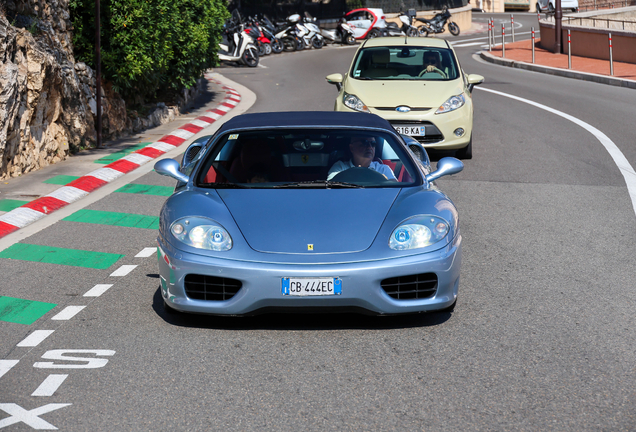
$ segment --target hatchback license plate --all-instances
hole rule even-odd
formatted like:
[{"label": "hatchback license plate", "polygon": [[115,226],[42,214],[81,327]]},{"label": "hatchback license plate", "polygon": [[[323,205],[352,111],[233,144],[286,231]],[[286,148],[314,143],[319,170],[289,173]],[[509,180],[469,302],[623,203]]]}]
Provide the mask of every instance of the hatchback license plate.
[{"label": "hatchback license plate", "polygon": [[282,278],[282,294],[292,296],[319,296],[340,295],[342,288],[342,281],[338,278],[329,277],[329,278],[322,277],[316,278],[290,277]]},{"label": "hatchback license plate", "polygon": [[403,135],[414,136],[426,136],[425,130],[425,126],[419,126],[399,125],[394,125],[395,130],[399,133]]}]

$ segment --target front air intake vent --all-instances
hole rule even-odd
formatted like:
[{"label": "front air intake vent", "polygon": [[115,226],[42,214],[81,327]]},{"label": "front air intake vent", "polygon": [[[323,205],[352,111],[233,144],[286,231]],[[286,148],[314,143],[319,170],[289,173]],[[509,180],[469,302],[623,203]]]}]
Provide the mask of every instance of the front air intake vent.
[{"label": "front air intake vent", "polygon": [[220,301],[229,300],[240,290],[242,283],[238,280],[204,275],[190,274],[185,277],[185,290],[186,294],[190,299],[197,300]]},{"label": "front air intake vent", "polygon": [[381,283],[383,290],[391,297],[397,300],[404,300],[423,299],[433,297],[436,293],[438,281],[436,273],[426,273],[422,274],[396,277],[383,280]]}]

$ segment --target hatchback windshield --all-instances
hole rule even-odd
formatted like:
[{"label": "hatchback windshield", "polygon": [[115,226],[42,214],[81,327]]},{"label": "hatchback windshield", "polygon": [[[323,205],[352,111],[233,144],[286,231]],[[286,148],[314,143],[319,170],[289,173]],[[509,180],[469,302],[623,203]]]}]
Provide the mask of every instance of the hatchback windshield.
[{"label": "hatchback windshield", "polygon": [[371,47],[360,50],[353,64],[351,75],[354,79],[383,80],[453,80],[459,78],[459,68],[451,50],[446,48],[402,46],[394,46],[392,47]]},{"label": "hatchback windshield", "polygon": [[234,132],[221,136],[205,156],[197,175],[197,185],[201,187],[220,188],[319,188],[401,187],[422,182],[403,146],[393,134],[374,130],[332,129],[293,129],[285,130],[275,130]]}]

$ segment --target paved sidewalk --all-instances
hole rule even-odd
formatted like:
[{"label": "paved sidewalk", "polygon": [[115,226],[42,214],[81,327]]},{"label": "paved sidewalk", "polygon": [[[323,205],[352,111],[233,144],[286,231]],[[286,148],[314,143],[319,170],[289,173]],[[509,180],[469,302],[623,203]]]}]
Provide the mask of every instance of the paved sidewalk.
[{"label": "paved sidewalk", "polygon": [[61,162],[21,176],[0,181],[0,238],[19,230],[102,187],[177,148],[212,128],[210,126],[237,106],[241,100],[241,95],[233,88],[223,83],[225,79],[216,73],[206,74],[209,83],[208,91],[194,101],[194,105],[187,114],[178,117],[173,121],[125,138],[105,143],[103,148],[84,151]]},{"label": "paved sidewalk", "polygon": [[568,69],[568,54],[556,54],[538,47],[539,40],[537,39],[535,50],[535,64],[532,63],[532,44],[531,40],[505,44],[505,58],[503,58],[503,51],[501,45],[494,46],[492,51],[485,50],[480,53],[482,58],[493,63],[545,73],[601,83],[636,89],[636,64],[614,62],[614,75],[610,77],[610,66],[609,61],[576,56],[572,56],[572,69]]}]

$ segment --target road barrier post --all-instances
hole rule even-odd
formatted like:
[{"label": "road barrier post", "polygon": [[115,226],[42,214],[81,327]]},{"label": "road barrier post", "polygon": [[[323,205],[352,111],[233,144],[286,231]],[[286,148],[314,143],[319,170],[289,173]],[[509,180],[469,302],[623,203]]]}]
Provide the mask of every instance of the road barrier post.
[{"label": "road barrier post", "polygon": [[609,51],[610,71],[610,75],[613,76],[614,74],[613,62],[612,47],[612,36],[610,32],[609,34]]},{"label": "road barrier post", "polygon": [[505,24],[502,23],[502,58],[505,58]]},{"label": "road barrier post", "polygon": [[572,69],[571,46],[571,42],[570,31],[568,28],[568,69]]},{"label": "road barrier post", "polygon": [[531,29],[532,37],[531,35],[532,41],[532,62],[534,65],[535,61],[535,31],[533,26]]},{"label": "road barrier post", "polygon": [[511,21],[511,25],[512,39],[512,43],[516,42],[515,41],[515,34],[514,21],[513,14],[510,15]]},{"label": "road barrier post", "polygon": [[488,48],[489,52],[492,51],[492,31],[491,22],[492,21],[488,20]]}]

